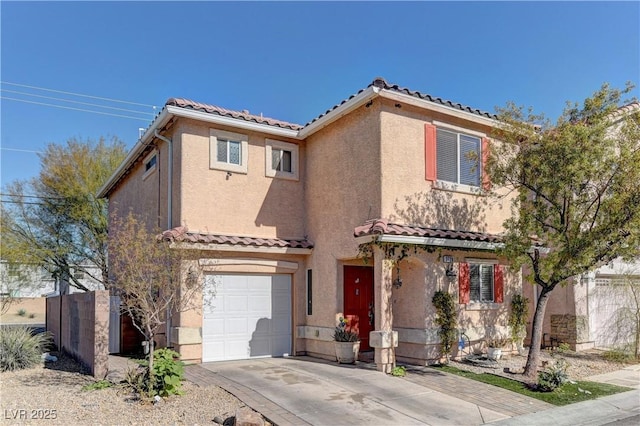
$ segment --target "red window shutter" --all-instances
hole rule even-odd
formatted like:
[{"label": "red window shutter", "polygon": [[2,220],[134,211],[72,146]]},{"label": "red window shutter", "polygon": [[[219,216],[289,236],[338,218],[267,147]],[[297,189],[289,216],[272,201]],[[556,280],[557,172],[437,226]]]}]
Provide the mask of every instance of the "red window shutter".
[{"label": "red window shutter", "polygon": [[469,303],[470,299],[470,269],[468,263],[459,263],[459,304],[465,304]]},{"label": "red window shutter", "polygon": [[437,176],[436,167],[437,162],[436,161],[436,126],[429,124],[425,124],[425,179],[428,181],[435,181]]},{"label": "red window shutter", "polygon": [[494,267],[494,299],[495,303],[503,303],[504,298],[503,293],[504,295],[504,274],[502,265],[496,264]]},{"label": "red window shutter", "polygon": [[489,145],[490,143],[488,138],[482,138],[481,154],[482,158],[482,166],[481,170],[482,182],[482,188],[487,191],[491,189],[491,184],[490,177],[486,170],[486,166],[488,161],[489,155]]}]

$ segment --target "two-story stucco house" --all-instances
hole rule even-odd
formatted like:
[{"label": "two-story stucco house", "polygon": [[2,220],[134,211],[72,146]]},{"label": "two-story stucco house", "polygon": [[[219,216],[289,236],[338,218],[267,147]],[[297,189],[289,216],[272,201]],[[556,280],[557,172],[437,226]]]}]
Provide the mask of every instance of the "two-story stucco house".
[{"label": "two-story stucco house", "polygon": [[[432,296],[437,289],[450,291],[458,302],[459,324],[475,342],[498,332],[506,336],[508,308],[512,295],[521,291],[521,275],[494,254],[502,224],[509,213],[509,197],[499,203],[485,194],[490,184],[481,166],[491,143],[490,132],[496,123],[494,115],[393,85],[380,78],[304,126],[182,99],[170,99],[120,167],[99,192],[109,198],[110,214],[132,211],[147,218],[150,224],[167,230],[163,236],[177,247],[194,253],[191,268],[197,268],[206,278],[203,307],[172,317],[167,340],[188,360],[207,361],[304,354],[335,359],[332,337],[337,318],[347,315],[362,337],[361,351],[373,350],[378,369],[388,372],[396,359],[421,365],[439,357]],[[371,259],[365,262],[360,249],[363,243]],[[215,297],[207,297],[208,289],[215,289]]]}]

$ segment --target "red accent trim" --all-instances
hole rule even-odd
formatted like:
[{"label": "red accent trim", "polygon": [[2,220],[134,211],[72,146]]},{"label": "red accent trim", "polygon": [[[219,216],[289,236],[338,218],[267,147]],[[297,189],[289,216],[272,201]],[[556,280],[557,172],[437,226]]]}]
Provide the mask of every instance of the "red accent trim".
[{"label": "red accent trim", "polygon": [[502,265],[496,264],[494,267],[494,299],[495,303],[503,303],[504,299],[504,273]]},{"label": "red accent trim", "polygon": [[465,304],[469,303],[470,299],[470,269],[468,263],[459,263],[459,304]]},{"label": "red accent trim", "polygon": [[486,171],[486,166],[489,158],[490,144],[489,138],[484,137],[486,138],[482,138],[481,154],[482,158],[482,166],[481,170],[482,182],[482,186],[484,190],[491,190],[491,184],[490,177]]},{"label": "red accent trim", "polygon": [[428,181],[435,181],[437,177],[436,162],[436,125],[426,123],[425,126],[425,179]]}]

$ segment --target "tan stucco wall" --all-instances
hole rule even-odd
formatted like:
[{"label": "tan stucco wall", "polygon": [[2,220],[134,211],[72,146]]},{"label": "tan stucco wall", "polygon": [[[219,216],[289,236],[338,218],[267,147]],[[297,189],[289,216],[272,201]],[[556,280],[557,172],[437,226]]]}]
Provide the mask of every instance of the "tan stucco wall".
[{"label": "tan stucco wall", "polygon": [[[167,229],[167,182],[168,160],[168,144],[155,139],[155,144],[142,156],[109,195],[109,214],[127,215],[130,211],[140,218],[144,218],[150,230],[157,229]],[[144,178],[144,161],[153,148],[157,151],[158,159],[156,170]],[[174,192],[179,180],[179,169],[176,169],[175,154],[174,150],[174,176]],[[174,222],[176,217],[176,211],[174,205]],[[177,198],[174,193],[173,200]]]},{"label": "tan stucco wall", "polygon": [[[304,162],[305,154],[304,143],[283,138],[217,126],[218,129],[248,135],[248,174],[234,173],[228,175],[226,171],[209,168],[210,146],[210,126],[190,120],[184,120],[177,124],[177,130],[181,135],[181,168],[182,172],[180,206],[180,222],[192,231],[237,235],[243,235],[292,239],[304,237],[303,199]],[[298,144],[299,148],[299,180],[290,180],[265,176],[265,138]]]},{"label": "tan stucco wall", "polygon": [[[399,264],[403,286],[392,290],[392,305],[394,329],[399,331],[399,344],[395,354],[398,358],[409,362],[422,363],[437,360],[439,356],[437,328],[434,323],[435,315],[432,299],[437,290],[446,290],[454,296],[458,314],[458,328],[465,330],[475,350],[481,350],[486,347],[483,342],[486,338],[498,335],[509,338],[508,319],[509,308],[512,297],[520,292],[521,274],[506,267],[504,277],[504,303],[478,304],[459,304],[459,284],[458,277],[448,278],[445,273],[445,265],[441,260],[441,255],[451,255],[454,259],[453,269],[457,272],[459,263],[474,259],[496,259],[494,254],[486,252],[473,252],[449,250],[442,249],[433,253],[420,252],[402,260]],[[397,272],[394,267],[393,277],[396,278]],[[505,265],[505,260],[501,258],[500,263]]]},{"label": "tan stucco wall", "polygon": [[[380,211],[380,168],[379,153],[380,149],[379,104],[375,103],[368,108],[362,107],[309,137],[306,143],[307,149],[305,207],[307,218],[307,230],[309,238],[315,245],[314,251],[308,260],[307,267],[312,269],[314,274],[313,293],[313,315],[306,318],[306,324],[316,326],[335,327],[335,313],[341,312],[343,305],[342,265],[344,260],[356,259],[358,246],[353,235],[354,228],[369,219],[379,217]],[[312,340],[307,343],[309,352],[332,352],[333,348],[330,342]],[[355,260],[355,264],[362,264],[362,260]]]},{"label": "tan stucco wall", "polygon": [[498,233],[502,230],[502,223],[510,214],[510,198],[506,198],[499,202],[486,196],[432,188],[432,183],[425,180],[425,124],[437,121],[485,135],[489,135],[490,129],[473,122],[445,116],[406,105],[398,109],[392,101],[384,100],[380,111],[381,131],[381,169],[383,174],[381,181],[381,217],[400,223],[447,229],[451,229]]}]

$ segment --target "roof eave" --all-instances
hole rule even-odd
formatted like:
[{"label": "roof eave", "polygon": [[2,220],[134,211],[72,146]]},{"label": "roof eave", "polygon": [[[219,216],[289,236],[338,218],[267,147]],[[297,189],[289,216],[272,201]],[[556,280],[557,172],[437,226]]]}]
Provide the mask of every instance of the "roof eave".
[{"label": "roof eave", "polygon": [[446,247],[456,249],[489,250],[494,251],[505,246],[501,243],[495,243],[483,241],[473,241],[441,238],[398,235],[380,234],[382,235],[370,235],[358,237],[355,240],[360,244],[372,242],[391,243],[405,244],[426,245],[440,247]]},{"label": "roof eave", "polygon": [[370,86],[349,100],[324,115],[315,121],[306,126],[298,132],[298,139],[304,139],[309,136],[334,122],[358,108],[377,96],[380,92],[380,88],[374,86]]},{"label": "roof eave", "polygon": [[427,99],[423,99],[407,94],[387,89],[382,89],[378,96],[398,102],[402,102],[406,104],[428,109],[448,115],[457,117],[469,121],[487,126],[494,127],[500,123],[497,120],[477,114],[440,104]]},{"label": "roof eave", "polygon": [[201,111],[194,110],[175,106],[167,105],[166,108],[172,115],[179,117],[192,119],[204,122],[228,126],[250,131],[254,131],[281,137],[285,137],[295,139],[300,139],[298,130],[278,127],[276,126],[248,121],[232,117],[228,117]]},{"label": "roof eave", "polygon": [[172,118],[172,114],[169,112],[168,107],[165,107],[155,119],[131,150],[125,159],[106,182],[98,191],[97,196],[99,198],[107,197],[110,192],[120,179],[124,176],[131,166],[137,159],[153,138],[156,130],[161,129]]},{"label": "roof eave", "polygon": [[312,253],[312,248],[277,247],[250,246],[208,243],[196,243],[186,242],[171,242],[169,247],[179,249],[227,252],[260,253],[273,254],[308,255]]}]

